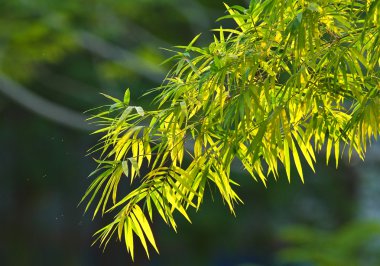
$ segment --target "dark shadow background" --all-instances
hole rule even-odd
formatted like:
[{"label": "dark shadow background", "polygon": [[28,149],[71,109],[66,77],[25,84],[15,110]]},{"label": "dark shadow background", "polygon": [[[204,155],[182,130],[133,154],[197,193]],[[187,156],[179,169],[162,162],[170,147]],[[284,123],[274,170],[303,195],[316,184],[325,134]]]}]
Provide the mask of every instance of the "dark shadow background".
[{"label": "dark shadow background", "polygon": [[[86,157],[87,150],[96,143],[98,136],[91,135],[84,111],[108,103],[98,92],[122,97],[125,88],[131,88],[133,103],[149,108],[150,98],[139,98],[145,91],[159,84],[169,66],[158,65],[170,54],[158,47],[170,48],[174,45],[184,45],[200,32],[205,33],[199,43],[207,44],[211,37],[209,30],[220,26],[214,21],[225,13],[222,1],[153,0],[133,1],[117,0],[103,1],[97,0],[69,1],[38,0],[34,1],[0,1],[0,257],[0,265],[131,265],[124,244],[114,240],[104,252],[96,245],[91,247],[93,233],[107,222],[108,218],[91,220],[91,215],[83,214],[84,206],[77,206],[91,180],[86,177],[96,166],[91,157]],[[231,215],[218,196],[213,201],[209,193],[200,211],[191,215],[192,225],[179,216],[178,234],[157,219],[153,225],[161,255],[157,255],[151,249],[151,260],[146,260],[142,247],[138,246],[135,265],[213,265],[217,266],[258,265],[287,265],[276,254],[288,245],[281,236],[281,230],[289,226],[309,225],[313,228],[324,229],[331,233],[352,221],[364,218],[379,220],[380,214],[377,206],[380,189],[377,180],[379,168],[379,145],[375,145],[370,151],[365,164],[353,157],[350,167],[345,159],[336,171],[333,162],[325,167],[322,153],[315,174],[310,171],[306,173],[306,185],[295,178],[290,185],[285,178],[270,181],[268,188],[252,180],[243,172],[233,173],[242,186],[237,189],[246,204],[236,207],[237,218]],[[226,1],[231,4],[247,5],[248,1]]]}]

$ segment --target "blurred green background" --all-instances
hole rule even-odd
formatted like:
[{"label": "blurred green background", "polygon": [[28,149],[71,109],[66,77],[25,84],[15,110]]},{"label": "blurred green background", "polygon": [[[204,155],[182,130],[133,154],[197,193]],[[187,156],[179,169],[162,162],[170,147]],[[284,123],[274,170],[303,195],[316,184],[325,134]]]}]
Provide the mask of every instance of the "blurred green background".
[{"label": "blurred green background", "polygon": [[[106,223],[108,219],[91,221],[90,215],[83,215],[84,206],[77,206],[90,180],[86,178],[96,165],[85,152],[97,142],[97,136],[90,135],[92,128],[86,121],[85,110],[108,103],[99,92],[122,98],[125,88],[131,88],[132,103],[149,109],[151,98],[139,98],[145,91],[160,84],[169,66],[159,64],[171,53],[161,49],[186,44],[198,33],[204,33],[199,43],[206,45],[212,37],[211,29],[220,26],[214,21],[225,13],[222,2],[215,0],[107,0],[58,1],[50,0],[1,0],[0,5],[0,245],[0,265],[129,265],[129,257],[123,244],[114,240],[104,252],[97,246],[92,246],[92,233]],[[135,265],[213,265],[217,266],[284,265],[380,265],[379,256],[380,187],[379,183],[380,157],[380,144],[375,142],[369,150],[365,164],[355,157],[350,162],[344,157],[338,171],[332,161],[328,167],[321,153],[315,175],[309,170],[305,185],[295,178],[290,185],[285,178],[270,181],[268,188],[254,182],[238,167],[233,171],[242,186],[238,189],[245,203],[236,209],[237,217],[232,216],[219,198],[208,195],[200,211],[192,215],[192,225],[179,216],[179,230],[177,234],[157,219],[153,225],[161,254],[153,254],[149,262],[139,246]],[[249,1],[231,1],[227,4],[248,5]],[[222,25],[234,27],[227,20]]]}]

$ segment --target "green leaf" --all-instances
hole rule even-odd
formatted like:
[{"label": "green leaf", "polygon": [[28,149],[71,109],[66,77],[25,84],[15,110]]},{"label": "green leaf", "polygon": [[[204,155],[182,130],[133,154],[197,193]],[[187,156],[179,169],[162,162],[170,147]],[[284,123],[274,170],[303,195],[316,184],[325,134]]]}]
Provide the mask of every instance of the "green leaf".
[{"label": "green leaf", "polygon": [[289,145],[286,139],[284,139],[283,143],[284,159],[284,163],[283,161],[286,171],[287,176],[288,178],[289,183],[290,181],[290,169],[291,165],[290,160]]},{"label": "green leaf", "polygon": [[302,183],[304,183],[304,179],[302,167],[301,163],[297,149],[296,145],[295,144],[293,140],[292,143],[292,152],[294,160],[296,167],[297,170],[300,176]]},{"label": "green leaf", "polygon": [[123,161],[122,164],[122,168],[125,175],[126,176],[128,177],[129,176],[129,172],[128,161]]},{"label": "green leaf", "polygon": [[100,94],[116,103],[117,104],[122,104],[122,102],[118,99],[109,95],[102,93],[100,93]]},{"label": "green leaf", "polygon": [[139,237],[141,243],[145,250],[147,256],[149,259],[149,253],[147,245],[143,231],[141,227],[137,218],[136,219],[136,214],[133,212],[132,211],[130,215],[131,221],[131,226],[136,235]]},{"label": "green leaf", "polygon": [[152,231],[147,219],[146,218],[144,214],[138,205],[136,205],[134,209],[134,213],[141,226],[141,227],[147,238],[152,245],[159,254],[158,249],[156,245]]},{"label": "green leaf", "polygon": [[144,116],[144,112],[143,108],[139,106],[135,106],[136,111],[140,116]]},{"label": "green leaf", "polygon": [[130,101],[130,90],[128,89],[127,88],[124,94],[123,103],[127,106],[129,105]]},{"label": "green leaf", "polygon": [[134,245],[133,234],[132,229],[131,220],[128,216],[125,220],[124,231],[125,242],[127,250],[131,255],[133,262],[134,260]]}]

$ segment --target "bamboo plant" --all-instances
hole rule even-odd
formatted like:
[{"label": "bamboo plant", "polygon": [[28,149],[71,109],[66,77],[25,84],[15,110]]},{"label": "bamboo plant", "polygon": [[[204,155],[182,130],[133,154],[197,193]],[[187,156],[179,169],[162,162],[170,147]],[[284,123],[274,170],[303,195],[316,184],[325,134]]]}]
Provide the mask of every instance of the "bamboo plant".
[{"label": "bamboo plant", "polygon": [[[231,174],[231,162],[238,160],[253,179],[266,186],[268,178],[279,178],[279,167],[284,167],[289,181],[296,175],[304,182],[303,161],[314,171],[317,153],[324,149],[326,153],[326,164],[334,156],[337,165],[344,151],[350,157],[355,151],[363,160],[368,143],[378,138],[380,126],[380,0],[354,1],[301,0],[297,1],[275,0],[252,0],[248,8],[226,5],[227,14],[219,19],[235,20],[236,28],[214,28],[214,40],[206,47],[196,46],[198,35],[187,46],[176,46],[169,61],[173,66],[160,86],[150,91],[158,94],[154,101],[156,107],[149,110],[130,105],[130,91],[126,90],[124,99],[120,100],[107,95],[112,104],[97,110],[91,119],[101,127],[95,133],[101,134],[100,141],[90,152],[101,156],[96,160],[98,166],[91,176],[93,180],[82,200],[86,202],[86,212],[94,205],[93,215],[114,215],[112,222],[96,232],[96,240],[105,246],[113,236],[124,242],[129,253],[134,257],[134,240],[140,240],[148,256],[148,244],[158,251],[151,227],[154,216],[158,216],[176,231],[176,224],[174,213],[178,212],[190,221],[188,210],[200,208],[207,187],[215,187],[232,213],[235,205],[242,201],[234,190],[240,181]],[[127,180],[131,185],[126,195],[118,192],[122,180]],[[297,172],[290,172],[293,164]]]}]

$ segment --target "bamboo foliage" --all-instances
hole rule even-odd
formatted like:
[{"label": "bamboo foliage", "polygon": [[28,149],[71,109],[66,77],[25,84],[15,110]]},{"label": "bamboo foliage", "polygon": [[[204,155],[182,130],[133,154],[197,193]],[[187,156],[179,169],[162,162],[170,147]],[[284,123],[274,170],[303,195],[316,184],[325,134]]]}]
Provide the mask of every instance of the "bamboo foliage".
[{"label": "bamboo foliage", "polygon": [[[235,190],[238,180],[231,175],[231,163],[238,158],[251,177],[265,185],[269,176],[279,177],[279,164],[284,166],[289,183],[294,174],[304,180],[302,160],[313,170],[317,152],[326,149],[326,163],[333,155],[337,165],[344,150],[350,155],[355,152],[364,159],[367,142],[378,138],[380,125],[380,26],[380,1],[318,1],[255,0],[246,8],[226,5],[227,13],[222,19],[233,19],[238,27],[215,29],[214,41],[204,48],[195,45],[199,35],[187,46],[177,46],[173,58],[167,59],[174,64],[162,85],[151,91],[160,92],[155,99],[158,107],[152,111],[129,105],[129,89],[125,94],[123,101],[107,96],[113,103],[92,117],[102,128],[94,133],[102,133],[99,144],[90,151],[101,153],[92,183],[83,198],[87,203],[86,212],[91,205],[95,206],[94,215],[114,213],[114,221],[96,233],[101,244],[105,246],[113,235],[125,241],[128,252],[134,255],[134,236],[140,240],[148,255],[148,243],[157,251],[150,223],[156,213],[176,231],[175,211],[190,221],[188,214],[189,208],[199,209],[207,186],[215,186],[232,214],[235,204],[241,201]],[[132,185],[126,195],[119,195],[118,189],[123,178]],[[298,173],[290,172],[293,164]],[[185,154],[189,160],[184,164]]]}]

